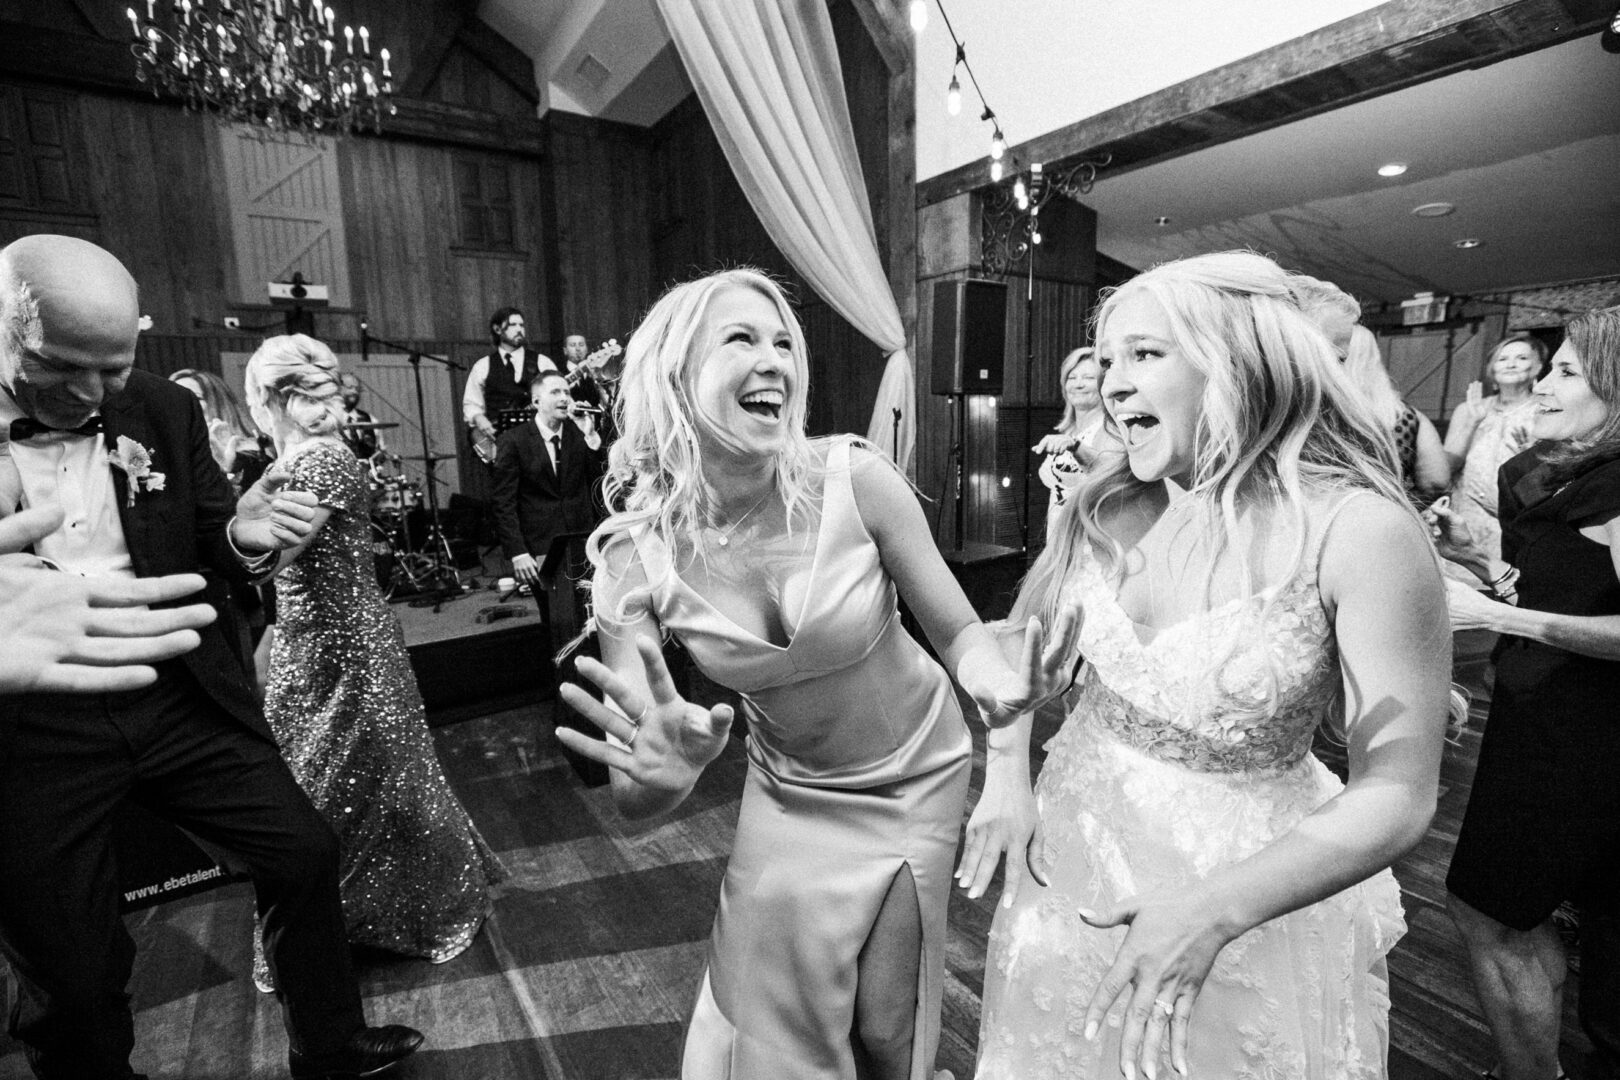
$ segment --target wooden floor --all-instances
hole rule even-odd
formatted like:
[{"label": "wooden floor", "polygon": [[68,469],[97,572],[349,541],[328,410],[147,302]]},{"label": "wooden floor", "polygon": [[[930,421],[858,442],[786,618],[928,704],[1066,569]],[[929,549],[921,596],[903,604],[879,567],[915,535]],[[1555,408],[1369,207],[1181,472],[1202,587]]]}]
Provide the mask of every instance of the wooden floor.
[{"label": "wooden floor", "polygon": [[[485,931],[468,952],[445,966],[368,956],[360,969],[372,1021],[410,1023],[428,1033],[428,1044],[398,1074],[402,1080],[629,1080],[676,1076],[682,1027],[702,969],[703,949],[734,827],[745,762],[735,739],[675,815],[640,828],[617,818],[604,789],[585,789],[555,750],[548,716],[537,708],[514,710],[435,730],[441,757],[457,791],[513,874]],[[274,999],[256,992],[250,980],[251,899],[245,886],[236,885],[130,916],[140,953],[132,986],[140,1044],[133,1065],[156,1080],[264,1080],[285,1077],[285,1041]],[[1396,867],[1411,929],[1392,954],[1392,1077],[1398,1080],[1476,1077],[1492,1060],[1456,937],[1443,911],[1443,876],[1467,796],[1479,742],[1478,721],[1446,755],[1441,809],[1424,843]],[[953,894],[940,1066],[964,1080],[972,1075],[985,942],[997,890],[976,902]],[[1566,1017],[1564,1063],[1576,1080],[1585,1079],[1572,992]],[[29,1076],[18,1046],[0,1036],[0,1080]],[[1483,667],[1476,642],[1459,665],[1459,676],[1478,685]],[[1056,716],[1041,717],[1038,743],[1055,731]],[[978,796],[983,767],[981,736],[972,790]]]}]

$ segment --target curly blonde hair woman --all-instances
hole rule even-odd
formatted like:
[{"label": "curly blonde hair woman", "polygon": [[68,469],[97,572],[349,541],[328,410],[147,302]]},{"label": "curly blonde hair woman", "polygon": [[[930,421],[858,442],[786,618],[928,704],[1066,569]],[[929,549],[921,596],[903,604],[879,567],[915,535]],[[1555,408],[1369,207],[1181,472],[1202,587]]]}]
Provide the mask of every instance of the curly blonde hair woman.
[{"label": "curly blonde hair woman", "polygon": [[690,1080],[735,1076],[846,1080],[856,1075],[927,1080],[939,1037],[946,901],[970,766],[971,744],[949,677],[900,624],[895,597],[904,597],[937,650],[994,726],[1062,688],[1074,613],[1059,614],[1051,649],[1034,626],[1018,667],[1006,663],[934,547],[916,496],[892,464],[851,437],[810,441],[804,432],[809,370],[800,326],[777,283],[754,270],[731,270],[676,287],[656,303],[628,344],[607,488],[610,505],[622,506],[591,539],[603,664],[582,660],[578,670],[604,688],[616,709],[565,686],[565,699],[608,732],[606,743],[560,728],[567,745],[611,767],[615,800],[632,816],[665,812],[685,799],[703,768],[726,747],[732,709],[691,704],[677,695],[658,651],[660,634],[673,634],[712,679],[740,692],[749,728],[747,784],[681,1071]]},{"label": "curly blonde hair woman", "polygon": [[[1330,341],[1297,307],[1290,275],[1261,255],[1227,252],[1161,265],[1133,279],[1104,300],[1096,323],[1105,402],[1125,453],[1099,464],[1064,511],[1064,527],[1033,569],[1015,605],[1014,618],[1078,601],[1086,666],[1070,715],[1052,743],[1035,793],[1028,787],[1028,718],[1012,726],[1023,738],[992,748],[984,795],[969,825],[969,847],[992,865],[1006,851],[1010,886],[990,932],[978,1074],[983,1080],[1117,1074],[1336,1078],[1381,1076],[1388,1043],[1386,954],[1405,927],[1390,864],[1422,837],[1433,811],[1448,704],[1451,641],[1435,553],[1396,479],[1391,437],[1346,379]],[[1309,751],[1323,724],[1348,742],[1349,783],[1341,783]],[[1049,873],[1049,890],[1015,889],[1025,859]]]}]

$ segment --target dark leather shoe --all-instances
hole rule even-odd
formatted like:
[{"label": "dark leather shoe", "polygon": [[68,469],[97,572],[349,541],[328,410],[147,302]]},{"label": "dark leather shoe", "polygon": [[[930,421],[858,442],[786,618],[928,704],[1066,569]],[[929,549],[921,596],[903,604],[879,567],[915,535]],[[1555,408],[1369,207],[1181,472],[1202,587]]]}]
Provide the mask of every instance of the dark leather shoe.
[{"label": "dark leather shoe", "polygon": [[307,1061],[295,1051],[290,1054],[291,1073],[295,1080],[357,1080],[381,1075],[417,1050],[425,1039],[421,1032],[402,1024],[363,1028],[352,1037],[338,1064],[323,1068]]}]

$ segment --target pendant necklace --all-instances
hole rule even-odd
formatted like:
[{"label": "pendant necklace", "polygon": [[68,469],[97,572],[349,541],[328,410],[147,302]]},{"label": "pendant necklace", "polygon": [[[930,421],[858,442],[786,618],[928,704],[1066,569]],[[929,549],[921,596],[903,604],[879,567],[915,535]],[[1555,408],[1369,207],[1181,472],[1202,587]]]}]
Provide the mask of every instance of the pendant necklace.
[{"label": "pendant necklace", "polygon": [[713,526],[717,531],[716,542],[722,548],[729,546],[729,536],[760,507],[775,492],[774,483],[752,506],[734,521],[723,529]]}]

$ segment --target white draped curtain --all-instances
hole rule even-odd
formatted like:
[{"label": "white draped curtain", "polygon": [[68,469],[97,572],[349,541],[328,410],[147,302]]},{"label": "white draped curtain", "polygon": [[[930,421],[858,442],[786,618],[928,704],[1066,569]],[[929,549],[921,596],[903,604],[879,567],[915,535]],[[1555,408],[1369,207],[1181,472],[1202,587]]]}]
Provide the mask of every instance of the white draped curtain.
[{"label": "white draped curtain", "polygon": [[[854,327],[877,344],[888,358],[866,437],[890,453],[903,469],[909,467],[915,439],[915,382],[898,307],[882,267],[841,76],[841,69],[825,0],[658,0],[659,9],[736,177],[767,232],[813,289]],[[897,441],[894,416],[900,410]]]}]

